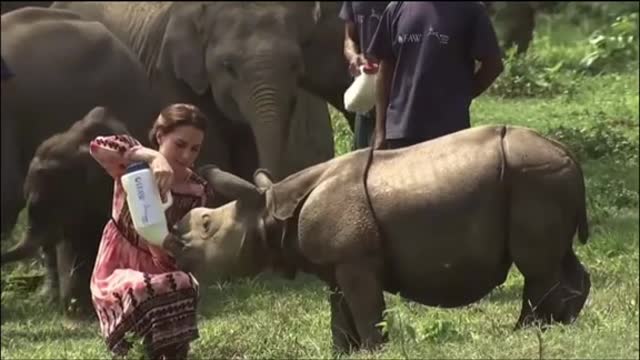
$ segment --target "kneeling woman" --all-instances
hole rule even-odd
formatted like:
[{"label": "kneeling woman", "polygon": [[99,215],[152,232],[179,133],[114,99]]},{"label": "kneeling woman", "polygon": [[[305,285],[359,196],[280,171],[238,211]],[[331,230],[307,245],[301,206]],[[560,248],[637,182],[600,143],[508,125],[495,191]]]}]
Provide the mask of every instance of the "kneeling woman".
[{"label": "kneeling woman", "polygon": [[143,340],[146,352],[153,359],[174,358],[186,358],[189,348],[189,343],[199,337],[196,319],[196,308],[199,295],[199,284],[192,275],[179,270],[172,255],[164,249],[146,242],[135,231],[126,201],[126,196],[120,179],[129,163],[136,161],[148,162],[159,186],[161,195],[165,199],[167,191],[171,191],[174,203],[166,212],[168,226],[172,226],[193,208],[202,206],[214,195],[210,186],[191,169],[199,153],[204,136],[207,119],[196,107],[186,104],[174,104],[163,110],[154,124],[149,136],[154,149],[144,147],[134,138],[121,135],[98,137],[90,143],[90,153],[115,180],[112,208],[112,218],[105,227],[91,280],[92,301],[100,321],[101,331],[111,352],[115,355],[125,355],[132,345],[124,337],[129,333]]}]

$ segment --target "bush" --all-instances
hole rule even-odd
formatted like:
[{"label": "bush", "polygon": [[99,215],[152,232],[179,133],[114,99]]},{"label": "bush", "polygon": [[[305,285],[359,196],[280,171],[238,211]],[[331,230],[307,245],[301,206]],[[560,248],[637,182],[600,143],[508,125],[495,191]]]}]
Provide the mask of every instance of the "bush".
[{"label": "bush", "polygon": [[571,71],[563,71],[563,61],[551,65],[547,65],[539,53],[534,50],[530,51],[523,55],[517,55],[514,47],[506,51],[504,60],[505,68],[503,72],[488,90],[488,94],[505,98],[532,97],[551,97],[569,93],[572,89],[573,85],[570,79]]},{"label": "bush", "polygon": [[628,131],[618,126],[613,126],[605,122],[598,122],[589,127],[583,127],[577,128],[560,126],[549,131],[547,135],[567,145],[580,161],[584,161],[588,159],[600,159],[606,157],[611,158],[618,162],[624,163],[638,162],[638,149],[639,145],[637,132],[635,137],[629,135]]},{"label": "bush", "polygon": [[632,13],[617,17],[612,23],[597,30],[592,34],[588,40],[591,50],[582,60],[581,63],[588,72],[595,73],[628,68],[629,64],[633,64],[637,67],[639,49],[638,28],[638,13]]}]

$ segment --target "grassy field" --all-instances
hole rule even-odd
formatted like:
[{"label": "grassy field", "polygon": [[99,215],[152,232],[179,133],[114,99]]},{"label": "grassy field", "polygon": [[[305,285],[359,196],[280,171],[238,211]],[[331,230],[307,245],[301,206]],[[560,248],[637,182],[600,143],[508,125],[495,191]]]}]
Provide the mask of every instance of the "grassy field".
[{"label": "grassy field", "polygon": [[[587,245],[575,245],[579,257],[592,276],[592,289],[588,302],[576,323],[568,326],[555,326],[544,332],[537,328],[512,331],[521,307],[522,276],[513,268],[506,282],[481,301],[463,308],[446,310],[421,306],[387,294],[388,313],[386,319],[391,341],[380,351],[373,353],[360,352],[345,356],[349,358],[560,358],[639,359],[639,273],[638,176],[639,82],[637,49],[633,57],[618,59],[604,55],[599,70],[579,63],[592,49],[586,39],[599,24],[584,23],[574,27],[543,16],[531,52],[536,55],[522,61],[513,60],[494,88],[472,104],[473,125],[502,123],[529,126],[565,142],[573,148],[583,163],[587,185],[591,237]],[[191,358],[332,358],[327,288],[313,277],[301,276],[293,282],[269,276],[262,277],[203,289],[200,313],[201,338],[192,344]],[[79,323],[65,320],[36,296],[20,288],[11,277],[42,272],[38,264],[34,263],[4,267],[3,271],[1,359],[106,359],[110,357],[100,336],[97,323]],[[351,135],[342,117],[332,112],[337,154],[347,153],[351,143]],[[134,351],[128,358],[139,358],[141,353]],[[14,233],[15,238],[24,230],[19,226]]]}]

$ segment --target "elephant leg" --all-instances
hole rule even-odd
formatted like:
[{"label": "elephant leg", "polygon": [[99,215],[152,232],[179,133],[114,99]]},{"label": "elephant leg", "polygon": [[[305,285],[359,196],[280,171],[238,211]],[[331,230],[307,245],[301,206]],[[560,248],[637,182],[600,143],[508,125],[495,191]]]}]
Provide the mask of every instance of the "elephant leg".
[{"label": "elephant leg", "polygon": [[352,314],[342,292],[339,287],[333,286],[329,298],[331,309],[331,328],[333,341],[334,351],[347,353],[358,349],[358,345],[360,341],[357,330],[355,326]]},{"label": "elephant leg", "polygon": [[336,278],[338,286],[342,289],[345,298],[353,316],[360,340],[360,346],[365,349],[372,350],[381,345],[385,340],[381,330],[377,325],[382,321],[382,317],[385,306],[382,282],[379,275],[379,268],[374,260],[362,260],[336,265]]},{"label": "elephant leg", "polygon": [[83,259],[83,253],[78,251],[77,247],[72,243],[71,239],[66,239],[57,246],[58,264],[58,271],[60,286],[60,296],[64,315],[71,317],[83,317],[91,314],[90,280],[93,262],[88,259]]},{"label": "elephant leg", "polygon": [[18,138],[16,128],[15,119],[4,112],[2,115],[1,130],[0,134],[1,138],[1,194],[1,236],[4,237],[9,235],[16,223],[20,211],[25,205],[22,188],[25,174],[20,164],[21,148],[18,143]]},{"label": "elephant leg", "polygon": [[60,292],[60,286],[57,269],[56,245],[47,245],[42,248],[46,272],[45,275],[45,280],[40,295],[46,297],[51,302],[56,302],[59,300]]}]

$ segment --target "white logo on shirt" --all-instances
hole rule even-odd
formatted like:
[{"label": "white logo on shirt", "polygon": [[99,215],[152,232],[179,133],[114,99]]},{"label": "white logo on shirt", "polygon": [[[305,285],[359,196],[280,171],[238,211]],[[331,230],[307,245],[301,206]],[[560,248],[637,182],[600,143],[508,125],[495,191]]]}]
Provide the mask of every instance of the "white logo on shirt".
[{"label": "white logo on shirt", "polygon": [[[408,43],[420,43],[424,35],[420,33],[409,33],[407,34],[402,34],[398,35],[397,41],[401,44]],[[447,34],[442,34],[436,31],[434,31],[433,27],[430,27],[426,35],[427,37],[432,36],[437,38],[440,43],[444,45],[448,44],[450,38]]]},{"label": "white logo on shirt", "polygon": [[400,34],[398,37],[398,41],[400,44],[407,43],[417,43],[421,41],[422,39],[423,34],[417,33],[413,33],[411,34]]},{"label": "white logo on shirt", "polygon": [[448,44],[449,38],[449,36],[444,34],[440,34],[439,32],[435,31],[434,31],[433,27],[430,27],[428,33],[427,32],[427,37],[429,36],[433,36],[437,38],[441,44]]}]

